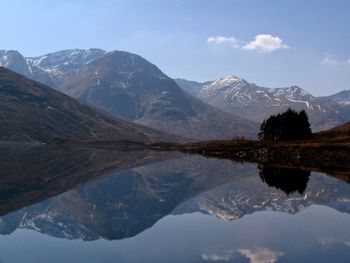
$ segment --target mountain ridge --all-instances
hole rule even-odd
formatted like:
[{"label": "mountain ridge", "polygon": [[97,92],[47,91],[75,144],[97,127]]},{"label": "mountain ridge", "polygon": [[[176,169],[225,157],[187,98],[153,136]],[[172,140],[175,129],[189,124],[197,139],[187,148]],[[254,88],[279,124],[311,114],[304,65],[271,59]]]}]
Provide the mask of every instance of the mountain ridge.
[{"label": "mountain ridge", "polygon": [[343,123],[347,121],[350,117],[350,110],[346,103],[340,104],[332,96],[326,97],[316,97],[305,90],[297,86],[293,86],[284,88],[267,88],[256,85],[236,76],[228,76],[212,81],[202,82],[204,83],[189,81],[182,79],[175,79],[179,86],[186,90],[193,95],[212,105],[230,113],[235,112],[236,114],[253,121],[260,122],[270,116],[284,111],[289,108],[300,110],[305,109],[309,116],[312,127],[315,131],[325,130]]}]

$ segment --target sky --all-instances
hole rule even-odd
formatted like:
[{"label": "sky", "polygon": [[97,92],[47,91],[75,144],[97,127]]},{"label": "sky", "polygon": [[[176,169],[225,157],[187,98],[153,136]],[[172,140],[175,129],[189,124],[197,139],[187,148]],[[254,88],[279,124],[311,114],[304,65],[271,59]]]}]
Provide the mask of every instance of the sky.
[{"label": "sky", "polygon": [[64,49],[79,48],[101,48],[108,51],[121,50],[132,52],[142,56],[157,66],[170,77],[201,81],[212,80],[229,75],[234,75],[261,86],[270,87],[283,87],[297,85],[317,96],[330,94],[350,88],[350,1],[346,0],[214,0],[114,0],[95,1],[89,0],[62,0],[58,1],[40,0],[1,0],[0,5],[1,12],[0,21],[2,26],[0,37],[0,49],[18,50],[25,56],[35,56]]}]

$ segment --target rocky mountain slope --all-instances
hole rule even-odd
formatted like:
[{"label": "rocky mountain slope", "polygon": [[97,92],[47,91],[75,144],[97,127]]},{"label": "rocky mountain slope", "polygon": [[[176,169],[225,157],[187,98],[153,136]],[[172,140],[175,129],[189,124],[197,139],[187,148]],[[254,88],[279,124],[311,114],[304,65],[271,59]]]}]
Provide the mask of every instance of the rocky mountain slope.
[{"label": "rocky mountain slope", "polygon": [[84,102],[94,107],[102,109],[110,114],[154,128],[182,136],[199,139],[229,139],[235,136],[257,137],[257,124],[217,109],[181,90],[174,81],[160,71],[157,67],[141,57],[127,52],[107,52],[98,49],[61,51],[39,57],[25,58],[16,51],[0,51],[0,65],[10,68],[33,79],[44,83]]},{"label": "rocky mountain slope", "polygon": [[0,140],[9,140],[30,141],[32,140],[43,141],[56,138],[65,139],[92,140],[122,140],[143,142],[167,139],[171,137],[148,128],[137,125],[120,119],[109,117],[73,99],[38,82],[29,79],[21,75],[4,68],[0,67]]},{"label": "rocky mountain slope", "polygon": [[258,86],[236,76],[229,76],[217,80],[201,83],[179,79],[175,79],[178,85],[195,96],[223,110],[254,121],[259,122],[273,114],[279,113],[284,111],[290,107],[296,110],[305,109],[309,116],[312,127],[314,131],[324,130],[343,123],[349,120],[350,116],[350,107],[343,102],[347,100],[346,96],[347,92],[328,97],[315,97],[306,91],[299,87],[295,86],[284,88],[266,88]]}]

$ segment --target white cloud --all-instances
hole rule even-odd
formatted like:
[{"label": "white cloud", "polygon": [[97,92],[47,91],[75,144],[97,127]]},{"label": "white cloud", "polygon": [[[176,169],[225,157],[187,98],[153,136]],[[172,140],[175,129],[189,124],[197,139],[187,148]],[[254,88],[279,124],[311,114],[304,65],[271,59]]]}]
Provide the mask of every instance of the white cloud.
[{"label": "white cloud", "polygon": [[221,36],[209,37],[207,40],[208,43],[215,44],[227,44],[234,48],[236,48],[261,52],[272,52],[279,49],[285,49],[289,48],[279,37],[266,34],[261,34],[256,36],[255,36],[254,40],[251,41],[247,43],[243,43],[245,42],[239,40],[234,37],[227,37]]},{"label": "white cloud", "polygon": [[238,250],[240,253],[250,260],[250,263],[273,263],[277,262],[278,258],[285,254],[283,252],[279,252],[273,251],[269,249],[265,248],[256,250],[246,249],[242,249]]},{"label": "white cloud", "polygon": [[230,254],[225,254],[221,255],[213,253],[211,254],[202,254],[201,256],[203,260],[208,261],[229,261],[232,257],[232,255]]},{"label": "white cloud", "polygon": [[201,256],[203,260],[208,261],[230,261],[234,258],[240,257],[243,256],[249,259],[250,263],[275,263],[280,257],[284,255],[284,253],[271,250],[267,248],[261,248],[259,249],[243,249],[233,250],[235,249],[225,251],[221,253],[217,253],[203,254]]},{"label": "white cloud", "polygon": [[339,65],[339,61],[337,59],[330,55],[326,55],[321,61],[320,63],[323,65],[334,66],[335,66]]},{"label": "white cloud", "polygon": [[330,244],[334,244],[336,242],[334,238],[321,238],[317,240],[319,241],[318,242],[323,246],[330,245]]},{"label": "white cloud", "polygon": [[250,50],[256,50],[262,52],[271,52],[280,49],[285,49],[289,48],[279,37],[270,35],[268,34],[262,34],[255,36],[254,40],[248,43],[243,46],[243,49]]},{"label": "white cloud", "polygon": [[344,240],[346,241],[338,240],[337,240],[333,238],[320,238],[319,240],[318,238],[318,242],[323,246],[336,245],[344,245],[350,247],[350,240]]},{"label": "white cloud", "polygon": [[203,260],[208,261],[228,261],[232,259],[236,253],[236,250],[228,250],[224,252],[219,254],[219,253],[202,254],[201,256]]},{"label": "white cloud", "polygon": [[207,40],[208,43],[219,44],[228,44],[232,46],[233,47],[238,48],[239,46],[239,41],[233,37],[216,36],[214,37],[209,37]]},{"label": "white cloud", "polygon": [[338,58],[332,54],[331,53],[327,53],[324,57],[320,62],[322,65],[329,66],[336,66],[349,65],[350,63],[350,59],[342,59]]}]

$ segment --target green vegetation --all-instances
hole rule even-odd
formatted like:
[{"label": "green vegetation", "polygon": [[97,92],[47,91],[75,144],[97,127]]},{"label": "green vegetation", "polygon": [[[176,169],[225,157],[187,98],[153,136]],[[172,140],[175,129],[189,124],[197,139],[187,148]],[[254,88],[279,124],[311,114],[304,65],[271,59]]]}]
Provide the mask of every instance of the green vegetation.
[{"label": "green vegetation", "polygon": [[284,141],[303,140],[312,139],[312,133],[309,122],[308,117],[305,110],[298,112],[293,110],[289,108],[287,111],[281,114],[271,116],[261,124],[259,135],[259,139],[265,141]]}]

